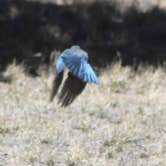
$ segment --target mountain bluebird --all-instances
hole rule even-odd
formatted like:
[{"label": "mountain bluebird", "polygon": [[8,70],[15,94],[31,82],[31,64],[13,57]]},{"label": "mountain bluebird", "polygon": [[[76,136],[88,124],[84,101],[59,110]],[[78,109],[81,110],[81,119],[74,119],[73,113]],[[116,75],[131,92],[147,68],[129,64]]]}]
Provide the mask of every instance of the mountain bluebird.
[{"label": "mountain bluebird", "polygon": [[51,96],[50,100],[51,102],[56,94],[57,94],[58,90],[63,78],[63,72],[66,67],[69,71],[68,76],[62,88],[61,92],[59,96],[59,102],[62,106],[66,106],[72,103],[75,98],[82,92],[85,87],[87,83],[92,83],[99,84],[99,80],[96,75],[91,66],[88,62],[88,56],[87,52],[82,49],[77,45],[75,45],[70,48],[63,51],[60,55],[56,63],[55,68],[55,78],[53,83],[53,87]]}]

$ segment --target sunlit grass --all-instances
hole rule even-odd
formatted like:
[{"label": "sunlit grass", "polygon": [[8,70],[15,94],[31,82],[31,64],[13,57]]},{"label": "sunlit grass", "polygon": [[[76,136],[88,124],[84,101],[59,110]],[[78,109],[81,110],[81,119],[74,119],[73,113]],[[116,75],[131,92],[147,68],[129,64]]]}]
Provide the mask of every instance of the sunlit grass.
[{"label": "sunlit grass", "polygon": [[1,82],[0,87],[1,91],[0,96],[0,164],[5,165],[19,166],[36,165],[54,165],[58,166],[65,165],[72,166],[79,165],[88,166],[92,165],[94,166],[139,165],[165,165],[166,161],[166,99],[165,87],[166,83],[166,74],[161,67],[155,70],[149,67],[145,69],[140,67],[139,71],[135,72],[129,67],[122,67],[119,62],[102,71],[100,78],[100,86],[88,85],[80,96],[67,108],[62,108],[57,104],[56,97],[53,103],[48,102],[53,78],[53,72],[48,75],[41,71],[41,77],[33,78],[29,77],[25,74],[22,66],[18,66],[14,64],[10,65],[5,74],[12,77],[12,82],[8,84]]}]

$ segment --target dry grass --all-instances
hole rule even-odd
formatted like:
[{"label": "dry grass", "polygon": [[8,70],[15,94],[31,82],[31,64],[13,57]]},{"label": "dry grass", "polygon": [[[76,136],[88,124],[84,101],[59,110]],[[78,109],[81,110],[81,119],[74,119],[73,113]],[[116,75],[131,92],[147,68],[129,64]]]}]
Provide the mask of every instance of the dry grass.
[{"label": "dry grass", "polygon": [[123,68],[118,64],[113,65],[111,68],[103,72],[100,78],[100,86],[88,85],[82,95],[78,97],[76,101],[70,106],[66,108],[60,108],[56,103],[56,98],[52,104],[48,102],[53,74],[47,76],[43,74],[41,78],[31,78],[24,75],[22,67],[12,64],[8,69],[6,74],[13,76],[13,82],[9,84],[0,83],[0,142],[0,165],[19,166],[99,166],[159,166],[166,166],[166,95],[165,91],[166,81],[166,75],[161,68],[154,71],[150,68],[146,69],[140,69],[136,75],[130,68]]},{"label": "dry grass", "polygon": [[[146,11],[154,7],[155,6],[159,6],[159,8],[165,9],[166,7],[166,1],[164,0],[104,0],[107,2],[115,3],[122,9],[120,10],[125,10],[132,6],[132,5],[136,5],[136,7],[137,7],[141,10]],[[67,4],[71,4],[76,3],[74,4],[85,3],[92,3],[97,1],[102,2],[104,1],[102,0],[25,0],[28,1],[37,2],[35,1],[42,3],[54,3],[60,5]]]}]

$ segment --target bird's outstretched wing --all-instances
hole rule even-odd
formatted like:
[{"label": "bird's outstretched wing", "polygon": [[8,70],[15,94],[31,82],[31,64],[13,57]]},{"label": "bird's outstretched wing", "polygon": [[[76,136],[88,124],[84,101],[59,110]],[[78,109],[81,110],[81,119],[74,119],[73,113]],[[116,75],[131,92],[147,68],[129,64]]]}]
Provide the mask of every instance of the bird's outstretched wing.
[{"label": "bird's outstretched wing", "polygon": [[95,73],[90,64],[89,65],[86,61],[82,61],[80,67],[79,75],[78,75],[81,80],[88,83],[92,83],[99,84],[99,81]]},{"label": "bird's outstretched wing", "polygon": [[51,92],[50,101],[53,101],[54,98],[57,93],[61,83],[63,79],[63,73],[65,72],[61,71],[63,72],[57,73],[56,71],[55,76],[53,83],[52,91]]},{"label": "bird's outstretched wing", "polygon": [[57,93],[61,83],[62,83],[64,70],[65,66],[65,65],[62,58],[60,57],[62,56],[60,56],[57,61],[56,65],[55,66],[55,77],[53,82],[52,93],[51,91],[50,101],[52,101]]},{"label": "bird's outstretched wing", "polygon": [[75,76],[70,72],[68,73],[68,77],[65,81],[60,94],[59,97],[59,102],[62,106],[66,106],[70,105],[79,94],[81,94],[84,89],[86,85],[86,82],[81,81],[80,79]]}]

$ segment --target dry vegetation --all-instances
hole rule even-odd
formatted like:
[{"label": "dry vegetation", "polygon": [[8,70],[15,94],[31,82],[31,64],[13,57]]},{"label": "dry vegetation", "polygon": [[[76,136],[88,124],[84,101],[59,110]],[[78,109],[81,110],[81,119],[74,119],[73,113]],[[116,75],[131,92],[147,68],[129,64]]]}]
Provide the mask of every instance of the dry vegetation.
[{"label": "dry vegetation", "polygon": [[100,86],[88,85],[82,95],[78,97],[72,105],[66,108],[62,108],[56,105],[56,98],[52,104],[48,102],[53,74],[46,76],[43,72],[41,77],[37,78],[27,77],[24,73],[22,67],[12,64],[8,69],[6,75],[12,75],[13,81],[11,84],[0,83],[0,142],[0,165],[7,166],[64,166],[133,166],[166,166],[166,95],[165,91],[166,81],[166,75],[162,68],[155,70],[149,68],[145,70],[140,67],[139,73],[135,73],[128,67],[123,68],[118,64],[113,65],[110,69],[103,71],[100,77]]},{"label": "dry vegetation", "polygon": [[61,5],[66,4],[71,4],[76,3],[74,4],[85,3],[92,3],[97,1],[100,2],[106,2],[115,3],[122,9],[120,10],[125,10],[130,7],[134,5],[140,9],[144,11],[146,11],[150,9],[155,6],[159,6],[161,8],[166,8],[166,1],[164,0],[25,0],[28,1],[36,2],[47,3],[53,3]]}]

